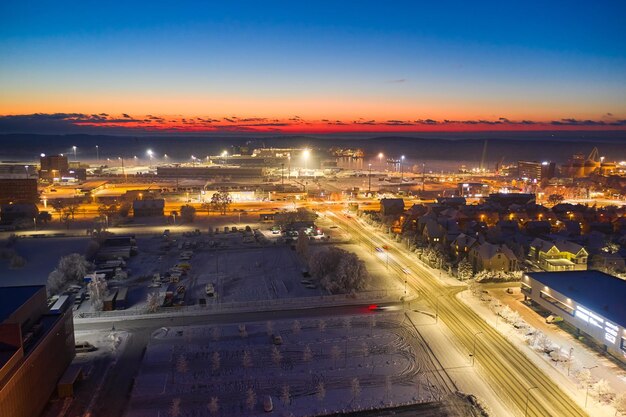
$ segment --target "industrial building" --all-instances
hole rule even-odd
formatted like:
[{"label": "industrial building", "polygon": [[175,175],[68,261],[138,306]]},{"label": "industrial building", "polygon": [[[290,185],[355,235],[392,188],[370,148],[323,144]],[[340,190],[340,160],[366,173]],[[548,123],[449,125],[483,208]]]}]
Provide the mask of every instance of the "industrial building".
[{"label": "industrial building", "polygon": [[31,417],[40,415],[50,397],[56,389],[59,381],[75,356],[75,346],[71,299],[67,296],[62,296],[48,309],[45,286],[0,287],[0,417]]},{"label": "industrial building", "polygon": [[599,271],[591,270],[589,271],[543,272],[524,274],[521,283],[521,289],[524,296],[553,314],[562,317],[564,321],[576,328],[577,332],[585,335],[604,348],[604,350],[626,364],[626,305],[625,301],[626,287],[626,281]]},{"label": "industrial building", "polygon": [[68,175],[69,171],[69,164],[67,156],[62,154],[58,155],[48,155],[42,154],[40,158],[40,168],[39,175],[41,179],[50,180],[58,180],[63,177]]},{"label": "industrial building", "polygon": [[196,167],[182,166],[157,166],[157,176],[161,178],[201,178],[205,179],[218,178],[259,178],[263,177],[264,168],[258,167],[246,167],[224,166],[200,166]]},{"label": "industrial building", "polygon": [[0,204],[23,203],[37,203],[39,200],[39,195],[37,185],[37,178],[10,178],[0,177]]}]

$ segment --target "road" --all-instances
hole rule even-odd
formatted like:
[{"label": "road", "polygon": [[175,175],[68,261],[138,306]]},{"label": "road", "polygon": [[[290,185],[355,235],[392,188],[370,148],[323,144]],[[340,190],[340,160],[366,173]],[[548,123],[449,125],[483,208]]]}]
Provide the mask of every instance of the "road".
[{"label": "road", "polygon": [[450,329],[459,342],[468,349],[468,355],[473,352],[476,365],[483,368],[494,391],[502,397],[502,401],[513,403],[522,415],[539,417],[587,416],[587,414],[570,399],[542,370],[538,368],[518,349],[489,325],[470,308],[457,299],[455,295],[461,289],[446,286],[421,266],[418,262],[385,236],[374,235],[363,227],[358,221],[339,214],[326,212],[343,228],[351,234],[353,238],[373,251],[386,245],[388,249],[389,269],[406,278],[413,289],[419,291],[420,295],[433,307],[439,317]]}]

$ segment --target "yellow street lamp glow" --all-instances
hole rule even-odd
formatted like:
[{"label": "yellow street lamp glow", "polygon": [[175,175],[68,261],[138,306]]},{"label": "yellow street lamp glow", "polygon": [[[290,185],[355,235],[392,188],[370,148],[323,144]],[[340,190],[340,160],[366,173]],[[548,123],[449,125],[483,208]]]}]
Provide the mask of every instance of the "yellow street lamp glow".
[{"label": "yellow street lamp glow", "polygon": [[302,155],[305,160],[309,158],[310,156],[310,150],[308,149],[304,149],[302,153]]}]

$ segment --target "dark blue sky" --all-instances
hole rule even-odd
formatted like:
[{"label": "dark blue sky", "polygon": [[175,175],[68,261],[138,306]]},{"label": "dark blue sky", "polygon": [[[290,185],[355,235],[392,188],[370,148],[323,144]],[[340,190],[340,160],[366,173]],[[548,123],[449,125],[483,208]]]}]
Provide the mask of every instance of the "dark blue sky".
[{"label": "dark blue sky", "polygon": [[170,115],[233,115],[285,118],[296,114],[313,119],[405,119],[409,118],[460,119],[496,119],[500,117],[531,120],[626,118],[626,1],[381,2],[276,2],[197,2],[187,1],[67,2],[7,0],[0,3],[0,57],[0,114],[26,114],[38,112],[132,113]]}]

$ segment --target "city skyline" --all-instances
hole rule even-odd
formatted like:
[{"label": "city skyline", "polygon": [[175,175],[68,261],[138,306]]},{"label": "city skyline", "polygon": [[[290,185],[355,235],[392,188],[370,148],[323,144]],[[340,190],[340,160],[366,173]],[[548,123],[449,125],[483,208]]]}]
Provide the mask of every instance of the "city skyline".
[{"label": "city skyline", "polygon": [[186,132],[238,131],[300,133],[516,130],[624,130],[626,126],[626,52],[622,2],[607,2],[605,7],[567,7],[563,4],[511,6],[495,3],[430,5],[398,4],[392,9],[368,2],[358,7],[319,2],[313,7],[274,3],[261,10],[246,1],[233,5],[205,5],[195,1],[182,8],[142,2],[127,6],[122,12],[113,8],[93,12],[92,6],[69,2],[61,7],[48,1],[33,6],[11,2],[3,4],[0,54],[6,58],[0,65],[0,132],[29,132],[44,122],[66,132],[102,133],[108,130]]}]

